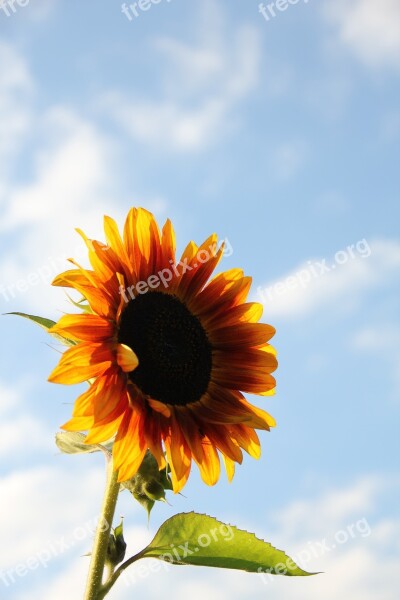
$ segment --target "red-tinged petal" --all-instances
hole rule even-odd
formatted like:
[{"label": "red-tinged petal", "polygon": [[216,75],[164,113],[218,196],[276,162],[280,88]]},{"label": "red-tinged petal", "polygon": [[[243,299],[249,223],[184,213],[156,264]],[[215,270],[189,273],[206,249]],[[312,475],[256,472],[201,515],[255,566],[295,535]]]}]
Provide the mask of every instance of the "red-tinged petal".
[{"label": "red-tinged petal", "polygon": [[88,366],[95,365],[101,362],[113,361],[112,344],[107,343],[83,342],[66,350],[61,357],[59,364],[60,365],[74,364],[76,366]]},{"label": "red-tinged petal", "polygon": [[144,421],[145,431],[144,433],[146,441],[147,446],[149,450],[157,462],[159,469],[162,469],[166,467],[166,463],[164,455],[164,451],[162,445],[162,433],[161,429],[160,420],[157,415],[153,415],[152,418],[146,419]]},{"label": "red-tinged petal", "polygon": [[240,324],[236,323],[236,325],[214,329],[209,334],[210,340],[213,346],[218,349],[224,349],[228,350],[235,349],[242,349],[254,347],[264,344],[275,334],[275,329],[271,326],[266,324],[254,323]]},{"label": "red-tinged petal", "polygon": [[262,315],[263,311],[263,305],[259,303],[255,302],[251,302],[247,303],[241,304],[230,309],[224,316],[224,326],[234,326],[241,322],[250,323],[258,323]]},{"label": "red-tinged petal", "polygon": [[128,408],[128,399],[125,379],[116,371],[111,371],[110,373],[101,379],[93,399],[95,424],[97,426],[99,422],[107,420],[113,420],[121,414],[120,408],[115,415],[115,408],[120,407]]},{"label": "red-tinged petal", "polygon": [[260,444],[258,436],[254,430],[244,425],[235,425],[229,428],[229,434],[231,435],[232,439],[236,441],[239,445],[242,448],[251,456],[256,459],[259,459],[261,452]]},{"label": "red-tinged petal", "polygon": [[218,296],[214,295],[210,289],[212,284],[206,286],[196,299],[191,301],[191,303],[202,319],[207,323],[207,326],[210,331],[215,323],[220,323],[225,313],[234,307],[239,305],[245,302],[251,286],[251,277],[244,277],[228,283],[226,291]]},{"label": "red-tinged petal", "polygon": [[120,320],[123,310],[129,300],[126,295],[126,285],[124,276],[120,273],[116,272],[116,276],[119,286],[119,303],[116,315],[116,322],[119,327]]},{"label": "red-tinged petal", "polygon": [[59,364],[49,377],[49,381],[55,383],[73,384],[82,382],[101,375],[112,365],[113,357],[110,346],[107,344],[84,342],[71,348],[64,353],[61,358]]},{"label": "red-tinged petal", "polygon": [[253,394],[267,395],[265,393],[272,389],[276,386],[276,382],[273,376],[268,374],[265,375],[254,372],[252,374],[245,376],[243,374],[235,373],[232,370],[232,373],[217,373],[213,374],[213,382],[228,389],[234,388]]},{"label": "red-tinged petal", "polygon": [[191,466],[191,454],[187,443],[174,413],[173,414],[170,423],[170,428],[168,434],[164,440],[168,463],[171,469],[173,488],[175,493],[179,492],[188,478]]},{"label": "red-tinged petal", "polygon": [[179,279],[181,279],[189,269],[192,261],[196,255],[198,251],[198,246],[191,240],[186,247],[183,252],[180,260],[177,266],[177,268],[180,273]]},{"label": "red-tinged petal", "polygon": [[164,417],[169,418],[171,415],[171,411],[170,407],[162,402],[160,402],[151,398],[148,398],[147,401],[153,410],[163,415]]},{"label": "red-tinged petal", "polygon": [[140,268],[140,254],[137,247],[136,232],[135,222],[136,223],[138,209],[134,207],[130,209],[125,222],[123,236],[126,253],[133,268],[137,279]]},{"label": "red-tinged petal", "polygon": [[177,415],[178,422],[195,461],[198,466],[203,481],[209,485],[213,485],[218,481],[220,472],[220,464],[218,454],[208,438],[200,433],[199,428],[195,421],[180,411]]},{"label": "red-tinged petal", "polygon": [[277,361],[276,356],[272,353],[263,351],[256,349],[246,348],[242,351],[235,348],[232,348],[228,355],[227,350],[215,350],[213,356],[215,369],[223,369],[227,370],[227,364],[229,364],[229,371],[235,371],[240,370],[240,374],[247,375],[248,372],[250,374],[254,371],[259,371],[262,373],[270,373],[277,369]]},{"label": "red-tinged petal", "polygon": [[243,459],[242,453],[238,445],[232,441],[233,440],[229,437],[229,433],[228,429],[222,428],[218,428],[214,425],[207,424],[206,431],[207,429],[207,435],[210,440],[212,445],[218,449],[221,453],[237,463],[241,464]]},{"label": "red-tinged petal", "polygon": [[124,232],[124,239],[128,254],[133,260],[136,267],[137,277],[138,281],[146,281],[148,277],[156,272],[161,256],[161,238],[158,226],[152,214],[143,208],[132,209],[128,215],[125,225]]},{"label": "red-tinged petal", "polygon": [[[210,257],[206,262],[197,266],[197,267],[187,278],[183,277],[179,289],[183,288],[182,291],[182,298],[187,300],[190,306],[190,299],[203,289],[209,279],[210,276],[217,266],[223,255],[223,247],[221,247],[215,256]],[[198,256],[201,252],[201,249],[199,249]]]},{"label": "red-tinged petal", "polygon": [[106,286],[114,295],[116,292],[116,288],[115,273],[123,270],[121,263],[114,251],[110,247],[95,240],[90,239],[79,229],[75,229],[83,239],[88,249],[89,255],[89,259],[93,269],[100,281],[106,282]]},{"label": "red-tinged petal", "polygon": [[[251,424],[254,428],[259,429],[263,429],[268,430],[272,427],[276,427],[276,420],[267,412],[249,403],[243,398],[241,401],[243,405],[247,410],[255,415],[255,418]],[[244,424],[249,425],[249,422]]]},{"label": "red-tinged petal", "polygon": [[[128,464],[133,464],[139,468],[147,449],[144,436],[143,419],[143,414],[142,409],[136,407],[130,410],[128,409],[125,414],[118,432],[113,448],[114,465],[116,470],[120,470],[121,466]],[[119,481],[122,481],[123,474],[119,472]]]},{"label": "red-tinged petal", "polygon": [[171,222],[168,218],[162,230],[162,251],[161,268],[169,268],[175,263],[176,259],[176,242],[175,233]]}]

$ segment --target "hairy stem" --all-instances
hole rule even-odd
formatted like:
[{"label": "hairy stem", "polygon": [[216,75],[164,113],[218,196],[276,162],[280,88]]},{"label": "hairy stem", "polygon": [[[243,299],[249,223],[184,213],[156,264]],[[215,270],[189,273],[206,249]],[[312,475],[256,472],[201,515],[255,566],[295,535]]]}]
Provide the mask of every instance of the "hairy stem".
[{"label": "hairy stem", "polygon": [[104,596],[101,595],[105,562],[107,554],[108,545],[112,524],[117,502],[120,485],[117,481],[118,473],[113,470],[113,465],[112,460],[107,460],[107,481],[99,522],[97,528],[91,557],[91,561],[88,575],[87,584],[84,600],[98,600]]}]

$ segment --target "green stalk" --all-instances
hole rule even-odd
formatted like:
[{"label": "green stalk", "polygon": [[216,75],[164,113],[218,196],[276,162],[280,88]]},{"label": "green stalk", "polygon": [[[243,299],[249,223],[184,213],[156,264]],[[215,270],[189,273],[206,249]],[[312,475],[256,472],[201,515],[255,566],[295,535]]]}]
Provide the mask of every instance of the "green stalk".
[{"label": "green stalk", "polygon": [[[117,481],[118,473],[113,470],[113,466],[112,459],[107,461],[107,479],[105,492],[99,521],[96,532],[91,558],[84,600],[98,600],[102,587],[104,570],[110,533],[117,502],[120,485]],[[107,528],[104,524],[108,524]]]}]

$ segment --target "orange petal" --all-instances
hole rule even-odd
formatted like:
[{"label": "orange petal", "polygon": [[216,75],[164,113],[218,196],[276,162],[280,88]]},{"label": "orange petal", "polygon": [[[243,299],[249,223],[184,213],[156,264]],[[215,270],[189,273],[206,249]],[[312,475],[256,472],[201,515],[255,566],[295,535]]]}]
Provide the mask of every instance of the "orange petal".
[{"label": "orange petal", "polygon": [[256,459],[259,459],[261,452],[260,444],[258,436],[256,432],[252,429],[244,425],[236,425],[229,428],[232,439],[236,441],[239,445],[242,448],[251,456]]},{"label": "orange petal", "polygon": [[101,378],[97,378],[94,383],[91,384],[88,389],[75,400],[73,411],[73,417],[83,417],[89,416],[93,417],[94,411],[94,406],[93,402],[95,395],[98,382]]},{"label": "orange petal", "polygon": [[222,455],[228,479],[230,483],[233,479],[235,472],[235,462],[231,460],[231,459],[224,455]]},{"label": "orange petal", "polygon": [[70,385],[84,382],[101,375],[111,366],[112,362],[106,362],[84,367],[78,367],[72,364],[58,366],[51,374],[48,380],[49,382]]},{"label": "orange petal", "polygon": [[112,365],[113,357],[111,350],[110,345],[103,343],[95,343],[83,342],[67,350],[62,356],[58,365],[50,375],[49,381],[55,383],[73,384],[82,382],[98,376],[102,374]]},{"label": "orange petal", "polygon": [[175,493],[179,492],[188,478],[191,466],[191,454],[187,443],[174,413],[173,412],[170,422],[170,427],[167,435],[164,440],[168,463],[171,468],[173,488]]},{"label": "orange petal", "polygon": [[220,450],[221,453],[229,458],[234,461],[241,464],[243,459],[242,453],[238,445],[232,441],[232,440],[229,436],[229,430],[222,427],[217,428],[214,426],[208,424],[206,428],[208,436],[210,440],[212,445]]},{"label": "orange petal", "polygon": [[246,347],[250,348],[264,344],[275,334],[275,329],[271,326],[267,324],[255,323],[242,323],[236,322],[236,324],[227,327],[223,327],[216,329],[212,328],[209,333],[209,337],[213,347],[220,349],[229,349],[239,347]]},{"label": "orange petal", "polygon": [[84,431],[89,430],[93,423],[93,417],[74,417],[63,425],[62,424],[61,429],[68,431]]},{"label": "orange petal", "polygon": [[176,243],[175,233],[172,224],[168,218],[162,230],[162,261],[161,268],[166,267],[170,267],[170,265],[175,263]]},{"label": "orange petal", "polygon": [[64,315],[49,331],[49,333],[56,333],[73,340],[98,342],[106,340],[114,335],[114,327],[110,321],[102,317],[91,314],[78,314],[76,315]]},{"label": "orange petal", "polygon": [[217,451],[211,442],[208,438],[203,438],[202,442],[203,450],[203,460],[198,465],[202,479],[208,485],[213,486],[218,482],[220,474],[220,462],[219,457]]},{"label": "orange petal", "polygon": [[76,289],[89,303],[93,311],[97,314],[106,318],[113,316],[113,307],[108,295],[101,287],[100,282],[94,285],[84,272],[80,269],[76,269],[67,271],[59,275],[53,280],[52,285],[60,287],[68,287]]},{"label": "orange petal", "polygon": [[126,479],[126,473],[129,472],[132,477],[140,466],[147,449],[144,436],[143,417],[142,408],[136,407],[127,410],[118,431],[113,448],[113,453],[115,469],[119,471],[119,481]]},{"label": "orange petal", "polygon": [[213,485],[218,481],[220,473],[220,463],[217,451],[206,436],[202,436],[199,431],[199,427],[191,416],[187,409],[184,409],[177,414],[179,423],[191,452],[195,461],[198,466],[203,481],[209,485]]},{"label": "orange petal", "polygon": [[113,438],[117,431],[123,415],[121,414],[118,418],[113,421],[108,422],[97,426],[94,424],[90,429],[89,433],[85,439],[85,444],[92,444],[103,443]]},{"label": "orange petal", "polygon": [[128,281],[136,281],[136,272],[134,263],[127,253],[116,223],[111,217],[105,216],[104,219],[104,229],[107,242],[117,257],[118,257]]},{"label": "orange petal", "polygon": [[224,324],[227,326],[234,326],[238,321],[250,323],[257,323],[260,319],[262,315],[263,311],[263,305],[257,302],[248,302],[234,307],[229,310],[224,316]]},{"label": "orange petal", "polygon": [[128,400],[125,377],[118,371],[110,371],[112,372],[99,379],[95,395],[93,399],[95,424],[96,428],[102,422],[115,420],[121,413],[121,406],[127,408],[128,406]]}]

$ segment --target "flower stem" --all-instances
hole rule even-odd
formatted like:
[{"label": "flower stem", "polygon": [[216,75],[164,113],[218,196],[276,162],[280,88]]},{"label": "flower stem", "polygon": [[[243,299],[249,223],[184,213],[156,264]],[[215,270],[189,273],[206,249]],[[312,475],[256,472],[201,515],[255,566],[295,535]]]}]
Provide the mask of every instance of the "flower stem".
[{"label": "flower stem", "polygon": [[117,502],[120,485],[117,481],[118,474],[113,468],[112,458],[107,461],[107,479],[105,492],[99,521],[96,532],[91,558],[84,600],[97,600],[102,586],[104,569],[108,545],[112,524]]}]

